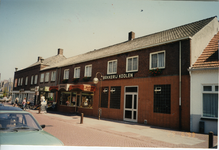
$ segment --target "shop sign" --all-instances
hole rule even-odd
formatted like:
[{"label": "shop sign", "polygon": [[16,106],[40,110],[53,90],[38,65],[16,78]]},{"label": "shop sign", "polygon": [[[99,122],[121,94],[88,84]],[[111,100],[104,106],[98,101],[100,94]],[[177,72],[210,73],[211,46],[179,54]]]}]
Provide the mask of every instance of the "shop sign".
[{"label": "shop sign", "polygon": [[69,91],[74,89],[78,89],[84,91],[95,91],[95,86],[92,86],[88,84],[83,84],[81,85],[72,85],[69,87]]},{"label": "shop sign", "polygon": [[24,92],[24,89],[20,89],[19,92]]},{"label": "shop sign", "polygon": [[44,89],[45,88],[41,87],[40,86],[39,91],[44,91]]},{"label": "shop sign", "polygon": [[49,91],[49,87],[46,86],[45,89],[45,91]]},{"label": "shop sign", "polygon": [[103,76],[103,80],[108,79],[116,79],[129,78],[133,78],[133,73],[129,73],[125,74],[113,75]]},{"label": "shop sign", "polygon": [[39,86],[36,86],[35,88],[35,92],[39,91]]},{"label": "shop sign", "polygon": [[35,91],[35,88],[30,88],[30,91]]}]

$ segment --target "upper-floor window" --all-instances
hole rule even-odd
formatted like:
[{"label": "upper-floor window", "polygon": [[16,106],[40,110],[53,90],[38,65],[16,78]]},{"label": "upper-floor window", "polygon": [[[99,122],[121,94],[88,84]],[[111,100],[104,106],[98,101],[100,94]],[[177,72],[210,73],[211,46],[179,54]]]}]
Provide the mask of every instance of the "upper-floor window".
[{"label": "upper-floor window", "polygon": [[28,75],[25,80],[25,85],[29,84],[28,83]]},{"label": "upper-floor window", "polygon": [[32,74],[31,79],[31,86],[33,84],[34,76]]},{"label": "upper-floor window", "polygon": [[14,87],[17,87],[17,79],[15,79]]},{"label": "upper-floor window", "polygon": [[18,86],[20,86],[20,77],[18,80]]},{"label": "upper-floor window", "polygon": [[35,84],[37,84],[38,75],[35,75],[34,85]]},{"label": "upper-floor window", "polygon": [[116,74],[117,72],[117,60],[111,60],[113,61],[108,61],[107,74]]},{"label": "upper-floor window", "polygon": [[51,81],[55,81],[56,79],[56,71],[52,71],[54,72],[51,72]]},{"label": "upper-floor window", "polygon": [[126,60],[126,72],[131,72],[138,71],[138,56],[134,56],[132,57],[128,57]]},{"label": "upper-floor window", "polygon": [[74,78],[80,78],[80,67],[75,67],[74,70]]},{"label": "upper-floor window", "polygon": [[158,52],[150,53],[150,69],[152,69],[161,68],[159,69],[165,68],[165,51],[160,51]]},{"label": "upper-floor window", "polygon": [[48,82],[49,80],[49,73],[48,71],[45,75],[45,82]]},{"label": "upper-floor window", "polygon": [[85,71],[84,76],[87,77],[91,77],[92,71],[92,65],[86,65],[85,67]]},{"label": "upper-floor window", "polygon": [[21,85],[22,87],[23,82],[23,78],[21,78],[20,86]]},{"label": "upper-floor window", "polygon": [[63,80],[64,79],[69,79],[69,69],[65,69],[64,72]]},{"label": "upper-floor window", "polygon": [[203,95],[203,117],[214,118],[218,118],[218,85],[203,85],[203,93],[202,91]]},{"label": "upper-floor window", "polygon": [[41,73],[40,78],[40,82],[44,82],[44,73]]}]

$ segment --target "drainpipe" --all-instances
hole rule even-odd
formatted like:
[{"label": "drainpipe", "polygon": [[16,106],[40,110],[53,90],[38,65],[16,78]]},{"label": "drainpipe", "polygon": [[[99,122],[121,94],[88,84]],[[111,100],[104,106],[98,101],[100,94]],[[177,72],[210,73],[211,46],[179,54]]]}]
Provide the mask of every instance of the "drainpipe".
[{"label": "drainpipe", "polygon": [[181,41],[179,41],[179,130],[183,129],[182,128],[181,121],[181,75],[182,77],[181,72]]}]

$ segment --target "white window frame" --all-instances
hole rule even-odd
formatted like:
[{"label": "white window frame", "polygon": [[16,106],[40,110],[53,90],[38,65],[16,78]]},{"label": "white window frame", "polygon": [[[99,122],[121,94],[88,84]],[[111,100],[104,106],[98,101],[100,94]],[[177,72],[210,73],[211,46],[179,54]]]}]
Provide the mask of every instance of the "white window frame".
[{"label": "white window frame", "polygon": [[46,73],[45,74],[45,82],[49,82],[49,72],[48,72]]},{"label": "white window frame", "polygon": [[[218,84],[202,84],[201,88],[202,86],[202,106],[201,111],[202,109],[202,116],[201,114],[202,118],[215,119],[219,118],[217,117],[208,117],[203,115],[203,108],[204,102],[203,103],[204,99],[203,93],[204,94],[218,94],[218,91],[216,91],[216,86],[218,86]],[[204,86],[211,86],[212,90],[210,91],[204,91]]]},{"label": "white window frame", "polygon": [[[91,77],[92,75],[92,71],[92,65],[87,65],[85,66],[84,77]],[[90,67],[91,69],[89,70],[88,71],[90,71],[88,75],[87,70],[87,69],[85,68]]]},{"label": "white window frame", "polygon": [[[155,68],[164,69],[165,68],[165,64],[166,52],[167,51],[163,50],[161,51],[150,53],[150,57],[149,61],[150,67],[149,69],[151,70],[152,69],[157,69]],[[159,54],[160,53],[164,53],[164,66],[160,67],[156,67],[152,68],[152,55]],[[159,59],[157,59],[157,64],[159,64]]]},{"label": "white window frame", "polygon": [[69,69],[65,69],[64,72],[63,79],[66,80],[64,79],[69,79]]},{"label": "white window frame", "polygon": [[23,83],[23,78],[21,78],[20,86],[21,85],[22,87]]},{"label": "white window frame", "polygon": [[[116,74],[117,72],[117,68],[118,64],[117,61],[118,63],[117,58],[116,60],[112,60],[108,61],[107,70],[107,74]],[[113,71],[113,62],[116,62],[116,71]],[[112,72],[110,72],[110,63],[112,63],[112,69],[111,67]]]},{"label": "white window frame", "polygon": [[25,85],[29,84],[28,83],[28,75],[25,80]]},{"label": "white window frame", "polygon": [[56,79],[56,71],[52,71],[51,74],[51,81],[55,81]]},{"label": "white window frame", "polygon": [[74,78],[80,78],[80,67],[75,67],[74,70]]},{"label": "white window frame", "polygon": [[20,77],[18,80],[18,86],[20,86]]},{"label": "white window frame", "polygon": [[31,79],[31,85],[33,85],[34,77],[32,74]]},{"label": "white window frame", "polygon": [[41,73],[40,78],[40,83],[43,83],[44,81],[44,73]]},{"label": "white window frame", "polygon": [[39,75],[35,75],[34,85],[35,84],[37,84],[38,76]]},{"label": "white window frame", "polygon": [[[138,71],[139,61],[139,57],[137,54],[136,56],[128,57],[126,59],[126,72],[137,72]],[[137,68],[135,71],[133,68],[133,62],[132,60],[132,65],[131,68],[133,69],[129,70],[128,69],[128,60],[131,59],[133,60],[133,58],[137,58]]]}]

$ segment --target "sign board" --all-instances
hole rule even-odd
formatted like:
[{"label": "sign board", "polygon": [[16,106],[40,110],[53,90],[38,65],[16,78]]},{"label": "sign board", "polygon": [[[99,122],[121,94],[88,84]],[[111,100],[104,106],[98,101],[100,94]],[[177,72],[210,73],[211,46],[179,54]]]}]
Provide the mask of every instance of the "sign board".
[{"label": "sign board", "polygon": [[35,88],[35,92],[39,91],[39,86],[36,86]]},{"label": "sign board", "polygon": [[61,84],[59,85],[58,86],[58,90],[63,89],[67,91],[68,91],[68,89],[70,85],[71,84]]},{"label": "sign board", "polygon": [[133,73],[128,73],[124,74],[114,75],[103,76],[103,80],[110,79],[118,79],[129,78],[133,78],[134,77]]}]

